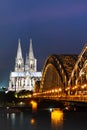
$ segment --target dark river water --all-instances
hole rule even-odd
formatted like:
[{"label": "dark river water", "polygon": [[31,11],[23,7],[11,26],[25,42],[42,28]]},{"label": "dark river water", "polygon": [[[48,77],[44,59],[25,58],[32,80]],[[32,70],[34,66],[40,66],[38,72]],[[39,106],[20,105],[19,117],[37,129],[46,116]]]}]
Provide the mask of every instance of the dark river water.
[{"label": "dark river water", "polygon": [[54,109],[49,108],[51,109],[42,109],[37,111],[33,110],[35,111],[27,111],[15,112],[11,112],[9,113],[4,111],[0,111],[0,130],[87,130],[87,112],[80,111],[80,112],[75,111],[69,112],[71,111],[63,111],[58,108],[52,108]]}]

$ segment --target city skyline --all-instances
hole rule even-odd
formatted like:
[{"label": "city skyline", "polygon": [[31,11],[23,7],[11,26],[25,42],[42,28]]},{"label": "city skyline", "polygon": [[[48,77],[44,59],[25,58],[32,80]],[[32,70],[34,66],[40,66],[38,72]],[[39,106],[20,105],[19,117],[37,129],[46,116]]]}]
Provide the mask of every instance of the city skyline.
[{"label": "city skyline", "polygon": [[25,52],[28,52],[29,48],[29,41],[31,37],[32,39],[34,52],[36,57],[38,61],[38,70],[42,70],[45,60],[49,55],[54,54],[79,54],[87,41],[87,1],[85,0],[78,0],[74,1],[70,0],[63,1],[57,0],[44,1],[36,0],[38,1],[33,0],[33,1],[26,0],[26,2],[22,0],[23,1],[18,0],[20,1],[15,0],[14,2],[10,0],[9,1],[1,0],[0,3],[0,55],[0,86],[7,85],[8,85],[9,76],[10,72],[14,69],[15,59],[17,50],[18,42],[18,38],[22,39],[21,40],[21,45],[23,53],[23,57],[25,57]]}]

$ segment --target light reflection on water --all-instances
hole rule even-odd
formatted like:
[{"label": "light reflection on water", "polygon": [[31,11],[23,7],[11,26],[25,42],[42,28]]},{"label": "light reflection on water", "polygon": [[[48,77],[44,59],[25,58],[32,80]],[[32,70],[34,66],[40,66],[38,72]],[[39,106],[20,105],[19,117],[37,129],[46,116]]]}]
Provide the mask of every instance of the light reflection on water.
[{"label": "light reflection on water", "polygon": [[51,121],[52,129],[56,129],[54,130],[59,129],[60,130],[61,129],[62,130],[63,122],[63,111],[62,111],[59,109],[53,109],[51,112]]},{"label": "light reflection on water", "polygon": [[15,121],[16,115],[15,113],[12,113],[11,116],[12,125],[14,126],[15,125]]},{"label": "light reflection on water", "polygon": [[30,111],[24,112],[12,113],[0,112],[0,126],[1,126],[0,130],[74,130],[72,129],[77,130],[87,130],[87,113],[85,112],[64,112],[59,109],[56,109],[52,108],[54,109],[38,110],[38,111],[34,113]]},{"label": "light reflection on water", "polygon": [[32,107],[32,112],[36,112],[37,110],[37,104],[38,106],[37,102],[36,102],[32,100],[30,103],[31,103]]}]

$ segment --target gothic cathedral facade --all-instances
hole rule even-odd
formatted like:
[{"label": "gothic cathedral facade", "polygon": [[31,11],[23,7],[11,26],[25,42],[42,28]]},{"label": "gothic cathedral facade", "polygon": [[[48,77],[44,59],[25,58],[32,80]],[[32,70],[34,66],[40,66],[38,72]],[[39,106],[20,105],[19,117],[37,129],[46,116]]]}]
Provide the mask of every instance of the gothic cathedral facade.
[{"label": "gothic cathedral facade", "polygon": [[15,61],[15,66],[14,71],[10,73],[10,77],[8,91],[14,91],[18,92],[23,90],[27,90],[32,91],[34,90],[34,85],[36,81],[40,81],[41,80],[41,76],[42,76],[41,72],[37,72],[37,60],[34,56],[34,54],[32,44],[32,39],[30,39],[30,46],[28,55],[26,55],[25,65],[24,62],[24,58],[23,60],[21,45],[20,40],[20,38],[18,42],[18,46],[17,55]]}]

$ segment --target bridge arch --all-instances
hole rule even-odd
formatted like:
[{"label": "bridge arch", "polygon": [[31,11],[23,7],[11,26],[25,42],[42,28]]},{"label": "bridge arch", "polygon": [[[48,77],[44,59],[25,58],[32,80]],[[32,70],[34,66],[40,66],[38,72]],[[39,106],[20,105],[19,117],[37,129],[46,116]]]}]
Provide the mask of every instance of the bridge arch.
[{"label": "bridge arch", "polygon": [[86,44],[83,49],[82,51],[78,57],[78,59],[72,72],[68,82],[68,86],[71,86],[69,87],[74,88],[76,85],[76,89],[78,86],[78,88],[82,86],[87,84],[87,44]]},{"label": "bridge arch", "polygon": [[66,86],[67,86],[68,82],[68,76],[64,68],[63,64],[60,59],[58,55],[52,55],[50,56],[46,59],[46,60],[44,65],[42,74],[41,87],[41,91],[44,91],[49,90],[53,88],[60,88],[61,87],[63,91]]},{"label": "bridge arch", "polygon": [[44,65],[42,73],[42,77],[40,85],[40,90],[41,92],[54,89],[61,88],[62,90],[62,92],[64,92],[68,94],[71,94],[72,91],[74,95],[75,94],[78,92],[78,94],[80,94],[79,92],[81,92],[82,95],[82,91],[85,92],[87,92],[87,44],[86,44],[80,54],[81,55],[52,55],[48,57],[47,58]]}]

